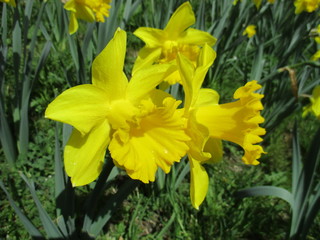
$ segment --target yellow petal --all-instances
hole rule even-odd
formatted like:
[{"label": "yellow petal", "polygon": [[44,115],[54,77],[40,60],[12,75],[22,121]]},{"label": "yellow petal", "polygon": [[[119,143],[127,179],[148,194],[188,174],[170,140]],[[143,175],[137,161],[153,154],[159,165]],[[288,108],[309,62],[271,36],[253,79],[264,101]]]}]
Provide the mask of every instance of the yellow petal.
[{"label": "yellow petal", "polygon": [[133,67],[132,74],[133,75],[138,71],[146,67],[150,66],[154,63],[160,58],[161,54],[161,48],[151,48],[143,47],[139,52],[136,60]]},{"label": "yellow petal", "polygon": [[184,44],[190,44],[195,45],[202,46],[205,44],[209,44],[207,45],[212,46],[216,43],[217,39],[208,33],[197,29],[191,28],[188,29],[188,30],[184,32],[184,34],[180,37],[179,42],[179,43]]},{"label": "yellow petal", "polygon": [[[164,106],[156,108],[148,103],[144,106],[141,106],[142,110],[146,115],[141,118],[139,126],[132,125],[129,131],[121,130],[116,131],[110,143],[109,148],[112,157],[118,166],[123,167],[131,178],[140,180],[145,183],[155,180],[155,175],[158,167],[162,168],[165,173],[169,173],[172,163],[180,161],[181,157],[185,155],[188,148],[186,142],[189,138],[184,131],[184,122],[182,118],[182,112],[176,110],[178,102],[171,98],[164,99]],[[148,110],[143,111],[144,107]]]},{"label": "yellow petal", "polygon": [[198,97],[199,91],[204,80],[206,74],[209,68],[212,64],[216,56],[216,54],[214,50],[206,44],[201,50],[199,55],[198,64],[197,68],[195,69],[191,61],[181,54],[178,54],[177,63],[181,76],[182,83],[185,93],[185,107],[186,111],[196,103]]},{"label": "yellow petal", "polygon": [[126,77],[123,72],[124,61],[125,57],[126,49],[126,32],[118,28],[113,37],[108,44],[96,58],[93,62],[92,67],[92,81],[93,85],[97,86],[105,90],[108,95],[110,99],[116,100],[117,99],[124,98],[126,89],[128,82]]},{"label": "yellow petal", "polygon": [[144,27],[139,27],[138,29],[133,32],[133,34],[145,42],[147,48],[157,48],[162,46],[162,43],[168,36],[163,30],[154,28]]},{"label": "yellow petal", "polygon": [[209,132],[207,128],[197,122],[195,117],[194,114],[190,114],[188,118],[188,123],[186,131],[191,140],[187,142],[189,149],[188,153],[189,157],[195,159],[200,162],[205,162],[209,160],[212,156],[211,156],[210,152],[205,152],[204,149],[205,145],[209,138]]},{"label": "yellow petal", "polygon": [[221,161],[223,156],[223,151],[222,142],[220,139],[210,138],[209,138],[205,145],[204,149],[203,151],[211,154],[210,158],[206,161],[203,163],[216,163]]},{"label": "yellow petal", "polygon": [[72,11],[70,15],[69,30],[69,34],[71,35],[75,33],[78,29],[78,22],[76,17],[74,13]]},{"label": "yellow petal", "polygon": [[77,1],[73,0],[69,0],[64,6],[65,9],[74,13],[75,17],[89,22],[93,22],[95,19],[94,12],[88,7],[84,4],[78,3]]},{"label": "yellow petal", "polygon": [[[188,118],[188,126],[186,130],[187,134],[189,135],[191,139],[188,143],[189,149],[188,153],[190,157],[191,157],[202,163],[214,163],[220,161],[222,157],[222,146],[221,141],[217,139],[209,138],[210,137],[208,129],[204,126],[198,123],[195,115],[196,109],[191,111],[190,112]],[[211,105],[217,105],[219,96],[214,90],[210,89],[200,89],[199,96],[196,103],[194,107],[196,108],[201,106],[210,104]]]},{"label": "yellow petal", "polygon": [[307,106],[303,108],[303,117],[304,117],[310,112],[314,114],[319,120],[320,118],[320,86],[317,86],[313,89],[312,94],[312,95],[310,99],[311,103]]},{"label": "yellow petal", "polygon": [[192,204],[194,208],[199,209],[199,207],[205,198],[207,193],[209,184],[209,180],[208,175],[204,167],[197,161],[189,157],[190,165],[191,180],[190,187],[190,195]]},{"label": "yellow petal", "polygon": [[135,72],[130,81],[127,88],[126,97],[132,101],[136,101],[136,100],[144,97],[152,90],[163,81],[164,78],[171,73],[174,69],[170,70],[171,66],[170,64],[159,64],[161,65],[156,64],[158,65],[153,65],[140,70],[140,71]]},{"label": "yellow petal", "polygon": [[178,37],[182,32],[195,23],[195,18],[194,13],[192,9],[192,7],[188,1],[179,6],[179,7],[173,14],[164,30],[166,32],[167,32],[170,39],[174,39]]},{"label": "yellow petal", "polygon": [[215,90],[206,88],[202,88],[199,90],[199,94],[197,100],[194,105],[195,108],[200,106],[207,105],[217,105],[219,101],[219,95]]},{"label": "yellow petal", "polygon": [[78,130],[83,133],[87,133],[95,126],[102,122],[106,118],[106,114],[109,108],[108,103],[108,96],[103,90],[99,88],[89,84],[73,87],[65,91],[49,104],[47,108],[45,113],[45,117],[54,120],[62,122],[69,124],[73,126]]},{"label": "yellow petal", "polygon": [[101,171],[103,166],[106,148],[110,140],[110,128],[108,123],[105,121],[99,125],[94,128],[88,133],[86,135],[82,135],[78,130],[74,129],[70,138],[65,148],[64,153],[64,159],[65,169],[69,177],[71,177],[71,181],[73,186],[80,186],[88,184],[96,179],[99,175]]},{"label": "yellow petal", "polygon": [[314,61],[318,61],[316,60],[320,59],[320,50],[318,50],[313,56],[312,54],[311,60]]}]

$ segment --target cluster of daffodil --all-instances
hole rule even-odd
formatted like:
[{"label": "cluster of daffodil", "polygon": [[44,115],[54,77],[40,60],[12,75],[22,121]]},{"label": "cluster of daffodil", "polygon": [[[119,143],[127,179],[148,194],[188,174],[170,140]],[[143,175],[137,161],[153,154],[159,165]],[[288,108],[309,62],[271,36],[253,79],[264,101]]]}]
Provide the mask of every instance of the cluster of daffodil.
[{"label": "cluster of daffodil", "polygon": [[76,19],[82,19],[89,22],[93,22],[95,21],[99,22],[103,22],[105,21],[105,17],[109,17],[109,12],[111,0],[67,0],[64,6],[65,9],[71,12],[70,14],[69,33],[71,34],[75,33],[78,29],[78,20]]},{"label": "cluster of daffodil", "polygon": [[[217,40],[209,34],[189,27],[195,23],[195,17],[189,2],[185,2],[176,10],[163,30],[144,27],[138,29],[133,33],[147,44],[141,49],[134,65],[130,82],[123,71],[126,48],[126,32],[119,29],[103,51],[97,56],[92,65],[92,84],[86,84],[73,87],[65,91],[50,103],[44,117],[72,125],[74,129],[64,151],[65,170],[71,178],[73,186],[85,185],[95,180],[100,174],[104,161],[107,148],[115,165],[125,170],[130,177],[148,183],[155,180],[156,171],[159,167],[167,174],[174,162],[179,162],[183,156],[188,155],[191,174],[190,194],[192,204],[196,209],[203,202],[208,189],[209,179],[203,164],[220,161],[223,153],[221,140],[233,141],[244,149],[243,161],[247,164],[258,164],[258,160],[264,151],[262,147],[256,144],[262,141],[261,135],[265,135],[265,130],[258,125],[264,121],[260,114],[263,107],[261,103],[262,94],[254,92],[262,87],[255,81],[249,82],[234,93],[235,102],[219,104],[219,94],[211,89],[201,88],[205,75],[214,62],[216,54],[211,47]],[[181,108],[181,101],[156,87],[164,81],[168,84],[181,83],[185,94],[184,104]]]}]

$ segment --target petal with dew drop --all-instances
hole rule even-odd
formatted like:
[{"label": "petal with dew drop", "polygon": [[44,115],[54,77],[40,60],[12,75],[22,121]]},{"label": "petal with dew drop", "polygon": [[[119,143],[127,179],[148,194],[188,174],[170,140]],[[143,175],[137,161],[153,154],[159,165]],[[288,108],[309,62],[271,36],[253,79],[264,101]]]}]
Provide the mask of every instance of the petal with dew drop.
[{"label": "petal with dew drop", "polygon": [[87,134],[83,135],[78,131],[74,129],[70,138],[65,148],[64,153],[64,162],[66,171],[71,180],[73,186],[80,186],[88,184],[95,180],[99,175],[101,171],[103,166],[106,149],[110,141],[110,126],[106,120],[99,125],[94,128]]},{"label": "petal with dew drop", "polygon": [[102,122],[106,118],[106,114],[109,108],[108,101],[108,97],[105,92],[101,89],[89,84],[79,85],[80,86],[73,87],[65,91],[61,94],[49,104],[45,112],[45,117],[53,120],[58,121],[72,125],[74,127],[82,133],[87,133],[94,127]]},{"label": "petal with dew drop", "polygon": [[207,173],[205,169],[201,164],[201,163],[194,159],[189,156],[190,168],[191,177],[190,184],[190,195],[192,204],[194,208],[199,209],[199,207],[205,198],[208,190],[209,182],[209,178]]},{"label": "petal with dew drop", "polygon": [[101,88],[105,90],[108,95],[110,99],[116,100],[124,97],[126,88],[128,83],[127,79],[123,72],[124,61],[125,57],[126,49],[126,32],[118,28],[113,37],[108,44],[96,58],[93,62],[92,67],[92,84]]}]

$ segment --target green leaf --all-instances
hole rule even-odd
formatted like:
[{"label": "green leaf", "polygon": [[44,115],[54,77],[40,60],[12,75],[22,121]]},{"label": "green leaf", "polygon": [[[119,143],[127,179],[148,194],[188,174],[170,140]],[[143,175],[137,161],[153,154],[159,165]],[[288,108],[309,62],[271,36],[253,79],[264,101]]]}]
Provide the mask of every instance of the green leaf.
[{"label": "green leaf", "polygon": [[289,203],[292,208],[293,204],[294,201],[291,193],[285,189],[279,187],[271,186],[258,186],[256,187],[248,188],[240,190],[236,193],[236,196],[242,198],[254,196],[272,196],[280,198],[284,200]]},{"label": "green leaf", "polygon": [[45,210],[40,202],[40,201],[37,196],[33,181],[32,180],[28,180],[26,176],[22,173],[20,173],[20,175],[27,185],[38,210],[40,219],[44,228],[44,229],[47,234],[48,238],[62,238],[64,237],[62,234],[52,221],[49,215]]},{"label": "green leaf", "polygon": [[255,57],[252,65],[250,77],[250,80],[255,80],[260,81],[264,65],[263,53],[264,45],[262,44],[261,43],[258,47],[257,52],[255,55]]},{"label": "green leaf", "polygon": [[110,197],[104,204],[104,206],[98,213],[94,219],[93,223],[92,224],[88,230],[88,234],[94,237],[96,237],[101,231],[105,224],[109,221],[113,214],[116,210],[122,203],[133,190],[137,187],[140,182],[140,181],[133,180],[131,179],[127,179],[119,188],[118,192]]},{"label": "green leaf", "polygon": [[0,179],[0,186],[5,193],[7,198],[9,201],[10,205],[11,205],[21,221],[25,228],[32,237],[37,238],[43,238],[43,236],[39,231],[33,224],[23,213],[21,210],[16,204],[10,195],[7,191],[2,181]]}]

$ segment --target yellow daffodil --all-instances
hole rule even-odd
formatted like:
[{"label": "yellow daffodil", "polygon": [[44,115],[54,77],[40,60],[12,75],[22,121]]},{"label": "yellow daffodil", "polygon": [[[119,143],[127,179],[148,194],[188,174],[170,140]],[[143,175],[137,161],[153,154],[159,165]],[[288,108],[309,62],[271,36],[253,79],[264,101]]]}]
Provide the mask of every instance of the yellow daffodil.
[{"label": "yellow daffodil", "polygon": [[312,96],[310,97],[310,101],[311,103],[307,106],[303,108],[303,117],[305,117],[308,113],[312,113],[313,114],[320,120],[320,87],[319,85],[315,87],[312,92]]},{"label": "yellow daffodil", "polygon": [[118,28],[114,37],[100,54],[95,59],[92,66],[92,84],[85,84],[70,88],[57,97],[46,109],[45,117],[72,125],[74,129],[64,151],[64,160],[66,172],[71,178],[73,186],[79,186],[87,184],[95,180],[101,171],[107,146],[115,165],[124,168],[129,176],[134,179],[138,179],[145,183],[154,181],[158,166],[168,173],[172,164],[179,161],[186,153],[188,149],[186,142],[190,139],[185,132],[185,123],[182,110],[177,108],[181,101],[177,101],[168,94],[155,88],[170,71],[169,65],[165,64],[149,67],[135,73],[129,83],[123,71],[126,48],[126,33]]},{"label": "yellow daffodil", "polygon": [[244,150],[244,155],[242,159],[244,163],[256,165],[260,162],[257,161],[264,152],[262,147],[254,144],[262,141],[261,135],[265,135],[265,130],[258,125],[264,121],[259,112],[263,109],[261,102],[263,95],[253,92],[262,87],[255,81],[249,82],[245,86],[238,89],[234,94],[234,98],[239,100],[231,103],[219,104],[219,96],[217,92],[211,89],[200,89],[208,69],[214,61],[216,53],[206,44],[201,51],[196,69],[188,59],[181,54],[178,57],[178,66],[182,77],[182,82],[185,92],[185,116],[188,120],[187,132],[191,139],[188,143],[189,147],[188,155],[190,162],[191,175],[190,194],[192,204],[195,208],[199,208],[207,193],[209,183],[209,179],[205,169],[202,165],[205,163],[212,163],[220,161],[222,157],[222,147],[221,140],[225,140],[233,142],[241,146]]},{"label": "yellow daffodil", "polygon": [[247,38],[252,38],[256,33],[256,26],[254,25],[248,25],[245,29],[242,34],[243,35],[245,36],[246,35],[249,37]]},{"label": "yellow daffodil", "polygon": [[75,33],[78,29],[78,19],[81,19],[90,22],[96,21],[100,22],[104,22],[105,21],[104,17],[108,17],[109,16],[109,12],[111,0],[68,0],[64,6],[65,9],[71,12],[70,17],[69,29],[69,33],[71,34]]},{"label": "yellow daffodil", "polygon": [[[206,43],[212,46],[216,41],[216,39],[206,32],[189,27],[195,23],[195,17],[191,6],[189,2],[185,2],[173,13],[167,25],[163,30],[159,29],[144,27],[139,28],[133,33],[147,44],[140,50],[132,72],[138,71],[146,66],[156,63],[169,63],[176,64],[177,53],[181,53],[189,59],[195,64],[199,55],[200,47]],[[180,81],[180,76],[178,70],[166,79],[168,83],[173,84]]]},{"label": "yellow daffodil", "polygon": [[3,2],[8,4],[14,7],[16,7],[16,3],[15,0],[0,0],[0,2]]},{"label": "yellow daffodil", "polygon": [[313,12],[319,8],[320,4],[320,0],[295,0],[294,3],[296,10],[295,9],[295,14],[299,14],[304,11],[309,12]]},{"label": "yellow daffodil", "polygon": [[312,61],[318,61],[316,60],[320,59],[320,50],[318,50],[311,58]]}]

